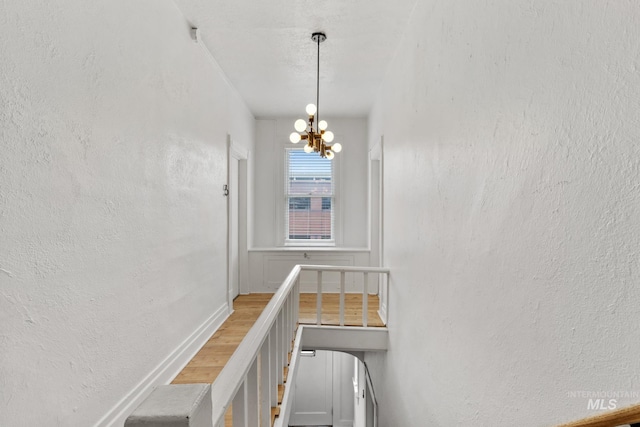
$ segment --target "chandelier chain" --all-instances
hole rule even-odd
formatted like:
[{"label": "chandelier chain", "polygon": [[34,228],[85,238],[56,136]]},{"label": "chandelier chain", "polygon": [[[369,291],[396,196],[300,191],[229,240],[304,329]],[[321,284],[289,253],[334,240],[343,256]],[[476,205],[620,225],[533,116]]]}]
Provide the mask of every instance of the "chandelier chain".
[{"label": "chandelier chain", "polygon": [[316,96],[316,106],[317,110],[316,115],[316,123],[317,125],[320,121],[319,116],[320,107],[319,109],[319,81],[320,59],[320,47],[321,39],[318,35],[317,40],[317,77],[316,81],[317,85],[316,86],[317,91]]}]

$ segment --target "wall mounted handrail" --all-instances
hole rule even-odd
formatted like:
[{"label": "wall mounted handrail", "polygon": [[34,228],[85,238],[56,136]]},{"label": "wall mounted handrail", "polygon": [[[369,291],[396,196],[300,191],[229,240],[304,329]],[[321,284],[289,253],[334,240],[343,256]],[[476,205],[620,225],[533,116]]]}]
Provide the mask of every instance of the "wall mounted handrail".
[{"label": "wall mounted handrail", "polygon": [[636,404],[628,407],[621,408],[576,421],[562,424],[557,427],[616,427],[630,424],[632,427],[640,425],[640,405]]},{"label": "wall mounted handrail", "polygon": [[367,385],[368,390],[372,400],[373,410],[373,427],[378,427],[378,406],[377,399],[375,395],[375,391],[373,387],[373,382],[367,365],[364,363],[365,368],[365,372]]}]

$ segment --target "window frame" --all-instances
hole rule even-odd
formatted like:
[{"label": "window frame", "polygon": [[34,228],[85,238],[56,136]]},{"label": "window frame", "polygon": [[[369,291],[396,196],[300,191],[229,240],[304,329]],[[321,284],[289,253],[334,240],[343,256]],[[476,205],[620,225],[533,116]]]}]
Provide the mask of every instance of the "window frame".
[{"label": "window frame", "polygon": [[[279,215],[281,225],[279,234],[281,245],[292,247],[335,247],[338,243],[339,228],[338,201],[339,197],[338,174],[338,167],[337,156],[333,159],[331,168],[332,172],[331,178],[333,191],[331,196],[323,195],[313,196],[309,195],[310,198],[319,198],[322,207],[322,198],[330,198],[332,203],[331,239],[289,239],[289,225],[287,221],[288,216],[289,200],[292,197],[302,197],[299,195],[290,195],[288,192],[289,166],[289,151],[303,151],[303,147],[289,144],[284,147],[283,154],[283,160],[284,166],[281,170],[283,174],[282,185],[280,186],[283,195]],[[327,212],[321,208],[320,212]]]}]

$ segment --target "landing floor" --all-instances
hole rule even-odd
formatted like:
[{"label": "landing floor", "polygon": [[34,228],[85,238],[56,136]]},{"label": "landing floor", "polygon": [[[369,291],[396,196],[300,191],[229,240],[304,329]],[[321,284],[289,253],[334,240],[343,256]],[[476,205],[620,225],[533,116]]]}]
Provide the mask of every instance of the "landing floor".
[{"label": "landing floor", "polygon": [[[175,378],[171,384],[213,383],[216,378],[244,337],[260,315],[274,294],[251,294],[238,296],[234,301],[234,311],[231,315]],[[362,294],[345,294],[345,326],[362,326]],[[339,325],[339,294],[323,294],[322,301],[322,325]],[[300,301],[299,324],[316,324],[317,319],[316,310],[317,294],[300,294]],[[380,327],[384,326],[377,312],[379,304],[378,296],[369,294],[368,303],[368,326],[375,327]],[[230,407],[225,417],[225,426],[232,426]],[[278,402],[280,402],[284,388],[280,386]],[[272,407],[272,421],[277,412]]]},{"label": "landing floor", "polygon": [[[229,359],[248,331],[253,325],[268,303],[273,294],[240,295],[234,302],[234,310],[232,314],[176,377],[172,383],[176,384],[193,383],[212,383]],[[362,326],[362,294],[345,294],[345,326]],[[327,325],[339,325],[339,294],[323,294],[323,305],[322,324]],[[316,294],[300,294],[299,324],[316,324]],[[378,296],[369,294],[368,303],[368,325],[372,327],[380,327],[385,326],[377,313],[379,303]]]}]

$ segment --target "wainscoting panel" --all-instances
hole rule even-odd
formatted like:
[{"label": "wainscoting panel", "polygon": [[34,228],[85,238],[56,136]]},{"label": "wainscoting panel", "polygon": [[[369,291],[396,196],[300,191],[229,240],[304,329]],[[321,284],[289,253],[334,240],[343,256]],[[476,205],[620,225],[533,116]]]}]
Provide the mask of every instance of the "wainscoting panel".
[{"label": "wainscoting panel", "polygon": [[[280,250],[250,250],[249,255],[250,292],[254,293],[261,292],[275,292],[292,269],[297,264],[326,265],[353,266],[370,266],[369,251],[365,250],[356,250],[352,251],[323,249],[319,250],[300,250],[287,248]],[[328,293],[339,292],[340,280],[340,273],[323,273],[323,291]],[[345,278],[346,292],[362,292],[363,280],[362,274],[347,273]],[[301,277],[301,292],[316,292],[317,272],[302,272]],[[369,293],[376,294],[378,281],[376,275],[371,275],[369,282]]]}]

